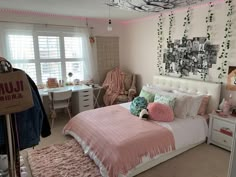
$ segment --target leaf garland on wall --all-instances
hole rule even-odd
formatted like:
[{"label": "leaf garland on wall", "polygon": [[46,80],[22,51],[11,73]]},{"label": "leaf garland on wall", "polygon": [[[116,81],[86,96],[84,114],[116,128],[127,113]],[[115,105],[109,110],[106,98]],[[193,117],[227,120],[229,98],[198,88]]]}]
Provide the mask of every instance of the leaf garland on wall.
[{"label": "leaf garland on wall", "polygon": [[158,27],[157,29],[158,39],[157,54],[157,65],[159,72],[160,75],[164,74],[163,73],[162,61],[163,45],[163,16],[161,13],[158,18],[158,24],[157,22]]},{"label": "leaf garland on wall", "polygon": [[219,58],[221,61],[221,66],[217,68],[220,72],[219,76],[218,74],[218,78],[222,83],[222,79],[227,76],[228,62],[228,57],[231,44],[232,30],[232,21],[233,9],[232,0],[228,0],[224,2],[226,3],[228,9],[227,12],[227,19],[224,30],[224,39],[221,45],[221,55],[220,53]]},{"label": "leaf garland on wall", "polygon": [[213,22],[213,20],[215,16],[213,12],[214,4],[211,2],[209,2],[208,4],[209,10],[208,8],[208,13],[206,18],[207,30],[207,38],[210,42],[212,36]]},{"label": "leaf garland on wall", "polygon": [[169,31],[167,40],[167,44],[171,43],[172,41],[172,35],[173,29],[175,18],[174,13],[173,15],[173,11],[171,11],[171,13],[169,15]]},{"label": "leaf garland on wall", "polygon": [[[213,26],[213,21],[215,17],[215,15],[213,11],[214,7],[214,4],[211,2],[209,2],[208,5],[208,12],[206,18],[206,22],[205,20],[207,27],[206,25],[207,40],[210,42],[212,38],[212,36],[213,30],[212,32]],[[207,69],[202,73],[201,74],[201,79],[204,81],[206,81],[206,78],[209,73],[209,69]]]},{"label": "leaf garland on wall", "polygon": [[192,8],[190,7],[188,7],[186,14],[185,18],[184,16],[184,21],[183,25],[184,29],[184,33],[183,38],[187,39],[189,34],[190,27],[192,16]]}]

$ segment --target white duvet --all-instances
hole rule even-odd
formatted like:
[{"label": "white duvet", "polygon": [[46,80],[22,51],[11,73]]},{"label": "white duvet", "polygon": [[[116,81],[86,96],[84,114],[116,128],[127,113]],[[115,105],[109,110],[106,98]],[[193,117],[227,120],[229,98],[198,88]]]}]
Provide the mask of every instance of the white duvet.
[{"label": "white duvet", "polygon": [[[208,130],[208,127],[205,118],[204,118],[201,116],[195,116],[197,117],[193,118],[188,117],[183,119],[179,118],[174,119],[174,121],[172,122],[161,122],[155,121],[156,123],[161,125],[171,130],[174,136],[175,142],[175,146],[176,150],[201,142],[202,142],[206,139]],[[123,107],[127,109],[131,108],[130,107],[131,102],[127,102],[129,103],[119,104]]]}]

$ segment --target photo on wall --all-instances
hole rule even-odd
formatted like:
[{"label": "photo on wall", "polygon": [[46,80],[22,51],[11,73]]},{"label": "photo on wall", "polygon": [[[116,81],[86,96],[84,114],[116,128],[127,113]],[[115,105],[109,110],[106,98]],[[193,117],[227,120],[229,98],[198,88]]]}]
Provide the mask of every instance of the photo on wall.
[{"label": "photo on wall", "polygon": [[217,54],[219,50],[219,45],[212,44],[208,41],[206,37],[194,37],[191,39],[187,39],[185,38],[174,40],[174,42],[170,42],[167,44],[167,48],[164,50],[163,63],[165,63],[165,73],[172,73],[180,75],[180,77],[185,76],[189,76],[189,73],[193,73],[193,75],[197,75],[199,73],[208,73],[209,68],[212,68],[212,64],[216,64],[217,58]]},{"label": "photo on wall", "polygon": [[229,66],[228,72],[227,83],[227,87],[226,85],[227,90],[236,91],[236,66]]}]

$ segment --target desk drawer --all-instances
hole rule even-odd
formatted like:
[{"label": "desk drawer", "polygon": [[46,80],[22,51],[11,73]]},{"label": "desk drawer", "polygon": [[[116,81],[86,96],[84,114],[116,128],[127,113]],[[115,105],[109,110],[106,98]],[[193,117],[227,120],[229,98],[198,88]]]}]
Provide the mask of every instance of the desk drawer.
[{"label": "desk drawer", "polygon": [[83,96],[93,95],[93,90],[91,89],[86,89],[88,90],[83,90],[79,91],[79,97],[85,97]]},{"label": "desk drawer", "polygon": [[80,106],[80,108],[79,112],[83,112],[84,111],[93,109],[93,105],[82,105],[84,106]]},{"label": "desk drawer", "polygon": [[219,131],[223,128],[224,129],[228,129],[231,133],[232,131],[232,135],[233,134],[235,126],[235,125],[225,121],[220,120],[215,118],[214,120],[213,118],[213,130]]},{"label": "desk drawer", "polygon": [[231,137],[216,131],[212,131],[212,140],[220,144],[230,148],[232,145],[232,140],[233,138]]},{"label": "desk drawer", "polygon": [[84,100],[79,102],[79,106],[81,107],[82,106],[89,105],[93,105],[93,100],[91,99],[84,99]]}]

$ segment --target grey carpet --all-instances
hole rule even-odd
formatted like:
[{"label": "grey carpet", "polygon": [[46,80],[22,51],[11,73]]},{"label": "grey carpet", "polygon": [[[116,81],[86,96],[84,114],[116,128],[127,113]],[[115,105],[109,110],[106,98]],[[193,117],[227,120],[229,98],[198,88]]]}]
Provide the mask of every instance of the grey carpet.
[{"label": "grey carpet", "polygon": [[[158,165],[147,171],[136,176],[139,177],[227,177],[228,168],[230,156],[230,152],[220,148],[212,145],[208,145],[204,143],[176,157]],[[64,126],[69,119],[65,117],[60,117],[55,120],[54,128],[52,130],[52,135],[47,138],[42,138],[40,144],[35,148],[37,149],[53,144],[61,143],[65,141],[71,137],[66,137],[62,135],[62,130]],[[21,153],[26,157],[25,151]]]}]

